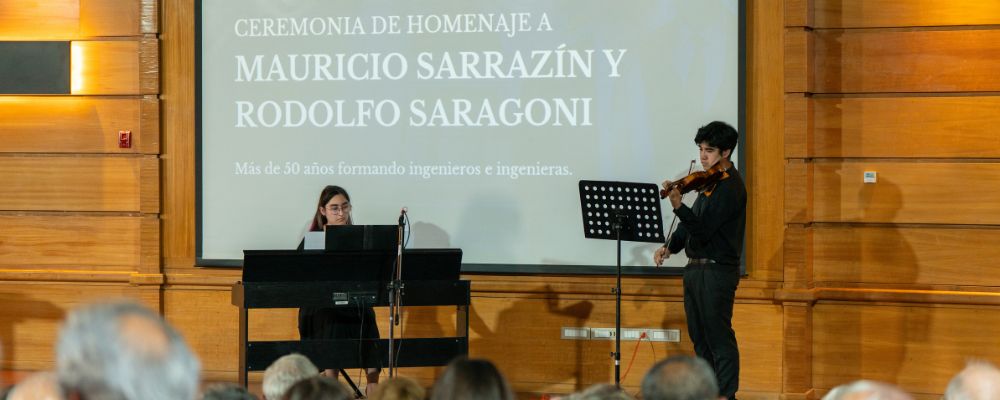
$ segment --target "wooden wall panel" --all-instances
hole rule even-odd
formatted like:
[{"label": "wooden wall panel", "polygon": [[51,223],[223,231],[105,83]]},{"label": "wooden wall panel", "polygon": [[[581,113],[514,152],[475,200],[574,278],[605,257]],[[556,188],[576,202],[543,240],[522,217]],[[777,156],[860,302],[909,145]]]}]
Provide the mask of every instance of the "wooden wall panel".
[{"label": "wooden wall panel", "polygon": [[904,390],[919,394],[941,394],[953,374],[960,370],[967,359],[976,358],[1000,362],[1000,352],[995,344],[1000,331],[1000,313],[996,306],[945,306],[923,305],[909,306],[866,304],[831,303],[817,303],[813,312],[813,378],[815,387],[826,389],[861,378],[898,383]]},{"label": "wooden wall panel", "polygon": [[[980,29],[976,30],[897,31],[873,30],[818,30],[810,33],[815,39],[813,93],[929,92],[985,92],[1000,91],[1000,30]],[[800,79],[801,72],[787,69],[786,81]]]},{"label": "wooden wall panel", "polygon": [[72,37],[79,31],[80,0],[59,0],[26,2],[22,0],[3,0],[0,4],[0,40],[60,38]]},{"label": "wooden wall panel", "polygon": [[812,328],[812,306],[808,303],[783,303],[783,348],[782,355],[783,369],[787,371],[795,371],[795,373],[787,373],[783,375],[783,391],[788,399],[788,394],[798,394],[800,398],[804,398],[808,392],[813,389],[812,380]]},{"label": "wooden wall panel", "polygon": [[158,27],[156,23],[156,0],[121,1],[117,0],[50,0],[40,1],[2,0],[0,4],[0,40],[9,40],[68,39],[85,37],[128,36],[136,36],[145,33],[155,33]]},{"label": "wooden wall panel", "polygon": [[784,37],[784,68],[786,72],[784,76],[784,92],[814,92],[814,59],[813,55],[815,46],[814,34],[802,28],[787,28]]},{"label": "wooden wall panel", "polygon": [[784,0],[784,26],[789,27],[812,27],[814,24],[814,12],[815,8],[813,5],[814,0]]},{"label": "wooden wall panel", "polygon": [[774,133],[782,131],[782,101],[784,76],[776,65],[781,65],[784,54],[782,40],[784,29],[779,22],[782,18],[782,8],[779,1],[766,1],[747,4],[748,27],[747,40],[748,44],[747,77],[747,111],[745,131],[739,133],[745,137],[743,150],[747,160],[748,174],[743,176],[746,180],[748,193],[747,218],[747,230],[745,238],[745,257],[750,278],[755,280],[778,281],[782,280],[781,240],[783,233],[782,214],[784,210],[782,191],[784,183],[784,161],[780,155],[784,144],[782,135]]},{"label": "wooden wall panel", "polygon": [[74,72],[71,83],[73,95],[125,95],[154,94],[158,92],[158,64],[151,61],[158,61],[157,41],[153,39],[143,39],[141,40],[106,41],[75,41],[71,44],[74,71],[79,70],[79,73]]},{"label": "wooden wall panel", "polygon": [[[613,380],[613,365],[608,354],[613,348],[613,341],[579,341],[559,339],[561,326],[614,327],[614,302],[611,296],[592,297],[560,295],[550,298],[534,296],[477,296],[473,300],[470,328],[470,356],[488,358],[498,365],[519,392],[563,392],[581,389],[591,384]],[[209,375],[222,379],[236,379],[238,310],[229,304],[230,290],[217,287],[167,287],[163,300],[164,315],[185,337],[202,359],[203,366]],[[782,315],[780,305],[740,301],[735,312],[734,323],[741,346],[743,390],[750,392],[779,392],[781,385],[781,354],[772,350],[781,346]],[[693,352],[684,323],[683,306],[679,300],[667,301],[623,301],[623,327],[660,327],[681,330],[682,343],[641,343],[633,368],[624,383],[633,391],[637,390],[643,374],[655,361],[674,354]],[[454,335],[454,315],[445,307],[408,308],[404,314],[402,331],[408,337]],[[295,310],[262,310],[251,312],[250,321],[253,340],[280,340],[297,338]],[[430,383],[436,378],[439,368],[411,368],[403,373]],[[622,346],[623,364],[629,362],[636,350],[635,342],[625,341]],[[385,309],[376,310],[383,336],[388,336]]]},{"label": "wooden wall panel", "polygon": [[801,224],[813,221],[812,211],[813,207],[813,179],[814,181],[813,163],[800,160],[789,160],[785,167],[784,210],[784,223],[796,223]]},{"label": "wooden wall panel", "polygon": [[191,24],[195,17],[193,0],[163,0],[163,32],[160,37],[162,47],[161,68],[163,72],[162,83],[162,148],[163,172],[162,179],[163,207],[161,215],[163,219],[163,262],[165,271],[205,271],[194,269],[195,247],[195,138],[194,81],[195,77],[193,57],[195,53],[194,34]]},{"label": "wooden wall panel", "polygon": [[923,286],[940,285],[1000,286],[1000,269],[984,267],[994,264],[1000,256],[1000,247],[993,245],[1000,242],[1000,230],[992,228],[922,227],[892,226],[855,226],[817,224],[812,227],[813,247],[813,269],[816,281],[919,285]]},{"label": "wooden wall panel", "polygon": [[144,218],[135,216],[106,216],[63,214],[48,215],[0,215],[0,226],[4,227],[0,232],[0,269],[60,270],[65,269],[127,271],[136,269],[140,262],[140,234]]},{"label": "wooden wall panel", "polygon": [[813,3],[814,21],[814,28],[862,28],[885,27],[988,25],[1000,24],[1000,3],[993,1],[918,0],[809,0]]},{"label": "wooden wall panel", "polygon": [[[159,150],[159,126],[158,100],[153,96],[124,98],[104,97],[56,97],[0,96],[0,147],[0,152],[53,153],[135,153],[156,154]],[[132,134],[132,148],[118,148],[118,134],[119,130],[130,130]]]},{"label": "wooden wall panel", "polygon": [[[874,161],[813,162],[813,221],[824,222],[908,223],[995,225],[1000,224],[1000,164],[992,163],[904,162]],[[877,171],[877,184],[862,184],[864,171]],[[965,195],[973,187],[975,194]]]},{"label": "wooden wall panel", "polygon": [[83,211],[158,212],[158,187],[140,184],[144,182],[158,182],[155,157],[142,158],[132,157],[79,157],[61,156],[55,157],[33,156],[29,157],[0,157],[0,187],[4,187],[5,195],[0,198],[0,210],[29,211]]},{"label": "wooden wall panel", "polygon": [[791,157],[891,158],[1000,158],[1000,137],[987,127],[1000,125],[1000,96],[891,97],[803,97],[791,95],[786,100],[786,120],[793,121],[786,133],[790,143],[794,143],[786,154]]},{"label": "wooden wall panel", "polygon": [[157,307],[157,301],[146,293],[130,285],[120,284],[61,283],[56,282],[0,282],[0,307],[3,311],[0,315],[0,341],[3,345],[4,353],[3,369],[36,370],[53,369],[55,343],[60,325],[67,312],[82,304],[106,299],[127,297],[151,307]]}]

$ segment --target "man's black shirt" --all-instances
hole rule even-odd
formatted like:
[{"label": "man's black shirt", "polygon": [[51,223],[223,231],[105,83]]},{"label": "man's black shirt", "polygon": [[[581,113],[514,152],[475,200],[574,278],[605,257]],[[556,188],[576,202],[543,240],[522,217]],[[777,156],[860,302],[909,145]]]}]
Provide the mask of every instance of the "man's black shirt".
[{"label": "man's black shirt", "polygon": [[745,185],[734,165],[727,170],[729,178],[720,180],[709,197],[700,192],[692,208],[684,204],[674,211],[681,222],[666,244],[672,255],[685,248],[688,259],[710,259],[720,264],[739,265],[745,232],[746,209],[747,197]]}]

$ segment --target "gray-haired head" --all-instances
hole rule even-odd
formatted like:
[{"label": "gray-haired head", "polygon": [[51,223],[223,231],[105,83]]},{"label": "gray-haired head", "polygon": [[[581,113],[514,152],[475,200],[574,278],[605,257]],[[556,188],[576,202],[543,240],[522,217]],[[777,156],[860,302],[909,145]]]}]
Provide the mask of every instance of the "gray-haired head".
[{"label": "gray-haired head", "polygon": [[319,374],[317,367],[306,357],[300,354],[293,353],[281,357],[268,366],[264,373],[262,385],[265,399],[270,400],[280,400],[288,389],[296,383],[302,380],[315,376]]},{"label": "gray-haired head", "polygon": [[944,397],[945,400],[1000,400],[1000,371],[991,363],[984,361],[970,361],[963,370],[956,374],[948,384]]},{"label": "gray-haired head", "polygon": [[716,400],[720,397],[717,381],[713,371],[706,361],[700,358],[684,355],[670,357],[654,365],[647,373],[643,379],[641,386],[642,398],[646,400]]},{"label": "gray-haired head", "polygon": [[912,397],[897,387],[886,383],[868,380],[860,380],[835,387],[822,398],[822,400],[912,400]]},{"label": "gray-haired head", "polygon": [[60,332],[57,346],[56,363],[59,382],[68,393],[77,393],[89,400],[162,400],[195,399],[201,366],[178,332],[166,323],[161,317],[145,307],[130,301],[121,300],[84,306],[71,312]]}]

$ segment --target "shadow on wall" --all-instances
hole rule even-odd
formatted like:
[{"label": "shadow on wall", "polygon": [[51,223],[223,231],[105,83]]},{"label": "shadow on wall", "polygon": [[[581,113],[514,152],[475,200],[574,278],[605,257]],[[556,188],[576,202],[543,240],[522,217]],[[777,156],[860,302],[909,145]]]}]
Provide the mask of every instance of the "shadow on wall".
[{"label": "shadow on wall", "polygon": [[[549,382],[573,382],[577,391],[586,387],[585,382],[607,382],[606,368],[588,368],[588,362],[594,359],[589,348],[595,345],[606,346],[607,341],[559,340],[562,326],[584,326],[591,316],[595,305],[590,301],[561,300],[552,288],[547,285],[540,291],[535,291],[522,298],[496,298],[482,299],[478,303],[485,309],[481,311],[474,305],[470,313],[470,357],[479,357],[493,360],[511,383],[517,382],[518,391],[539,392],[546,391]],[[492,308],[500,308],[494,321],[483,320],[482,314],[492,314]],[[537,323],[537,319],[548,313],[546,325],[542,326]],[[566,368],[567,357],[573,358],[572,368]],[[602,347],[600,353],[604,353],[606,348]],[[589,376],[596,373],[601,376]]]},{"label": "shadow on wall", "polygon": [[[20,342],[24,346],[28,341],[38,343],[47,343],[39,337],[41,332],[37,332],[38,326],[36,322],[41,321],[53,327],[51,340],[47,342],[52,348],[48,353],[54,356],[55,350],[55,343],[61,322],[66,317],[67,311],[47,301],[33,299],[22,294],[7,291],[0,287],[0,310],[4,310],[0,315],[0,347],[2,347],[2,362],[0,362],[0,368],[7,369],[16,369],[19,362],[16,343]],[[18,325],[23,325],[22,329],[18,329]],[[33,330],[27,332],[25,328]]]}]

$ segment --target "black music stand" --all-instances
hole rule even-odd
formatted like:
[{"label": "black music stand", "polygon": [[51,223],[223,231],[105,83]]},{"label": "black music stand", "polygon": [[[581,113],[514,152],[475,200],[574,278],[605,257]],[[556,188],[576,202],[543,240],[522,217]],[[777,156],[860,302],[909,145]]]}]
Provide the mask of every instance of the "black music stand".
[{"label": "black music stand", "polygon": [[621,241],[628,241],[658,243],[663,243],[664,239],[658,186],[654,184],[627,182],[580,180],[579,189],[584,234],[586,238],[613,240],[617,240],[616,285],[611,291],[616,295],[615,350],[611,355],[614,361],[616,387],[620,387],[621,290]]}]

